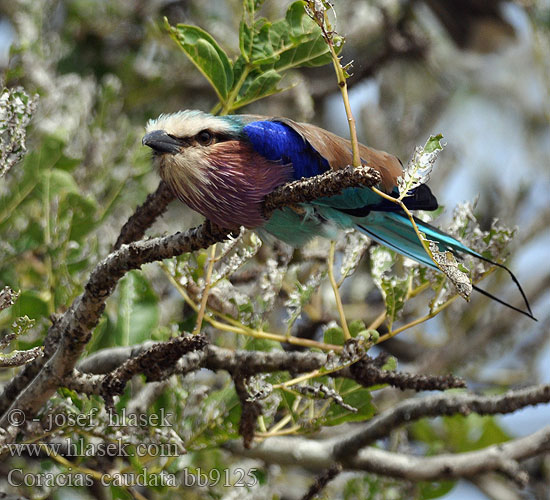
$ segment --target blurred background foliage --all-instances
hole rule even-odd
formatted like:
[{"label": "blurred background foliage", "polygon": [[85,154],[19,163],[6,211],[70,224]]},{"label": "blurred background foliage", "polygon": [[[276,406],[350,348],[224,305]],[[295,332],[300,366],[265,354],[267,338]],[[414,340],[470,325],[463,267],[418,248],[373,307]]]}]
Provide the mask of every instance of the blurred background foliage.
[{"label": "blurred background foliage", "polygon": [[[465,377],[473,389],[495,391],[548,380],[550,221],[550,5],[548,1],[439,1],[357,0],[336,3],[338,33],[345,37],[344,61],[354,61],[349,85],[361,142],[397,154],[404,162],[430,134],[442,132],[448,143],[430,182],[444,209],[436,224],[449,224],[455,204],[478,198],[473,211],[486,231],[494,218],[517,228],[508,263],[523,283],[539,324],[476,295],[469,304],[459,300],[432,320],[380,345],[405,369],[421,373],[453,373]],[[0,179],[0,283],[22,291],[14,306],[0,313],[0,328],[7,333],[15,319],[25,316],[36,322],[18,341],[19,349],[40,345],[53,313],[62,312],[81,291],[93,266],[108,254],[124,222],[159,182],[141,142],[146,120],[185,108],[214,109],[219,97],[168,34],[163,20],[200,27],[220,42],[232,62],[239,53],[239,25],[244,8],[240,0],[156,0],[152,1],[14,0],[0,4],[0,66],[6,87],[22,86],[37,103],[27,135],[27,154]],[[231,271],[217,268],[226,311],[248,328],[263,327],[321,340],[335,334],[324,330],[338,317],[324,271],[327,242],[315,242],[303,251],[292,252],[279,244],[262,245],[249,233],[230,251],[235,257]],[[179,434],[188,450],[209,449],[173,459],[155,457],[158,470],[180,471],[184,468],[258,467],[259,488],[246,493],[251,498],[299,498],[310,479],[307,471],[259,464],[231,456],[215,445],[237,436],[239,405],[227,374],[199,373],[161,387],[153,411],[168,407],[177,417]],[[120,283],[86,351],[163,339],[194,326],[195,313],[190,305],[197,297],[207,253],[200,252],[128,274]],[[270,74],[269,83],[288,90],[255,102],[253,80],[234,96],[245,112],[283,116],[313,122],[346,136],[347,126],[331,65],[310,68],[285,67],[284,74]],[[470,450],[528,432],[549,417],[547,411],[527,411],[502,419],[474,417],[422,421],[392,434],[385,446],[396,451],[417,449],[425,453]],[[415,484],[348,472],[329,485],[325,498],[481,498],[493,495],[486,482]],[[372,324],[385,309],[383,298],[371,275],[370,259],[357,260],[371,251],[369,242],[348,233],[339,243],[338,267],[359,265],[341,289],[348,319]],[[112,487],[108,492],[95,488],[28,489],[20,492],[46,498],[133,498],[128,489]],[[175,202],[150,234],[176,232],[200,223],[201,217]],[[374,393],[355,386],[361,395],[363,419],[405,397],[389,388]],[[324,437],[323,425],[343,424],[337,429],[344,434],[353,417],[335,405],[301,427]],[[225,346],[260,349],[279,348],[277,343],[222,332],[206,326],[212,341]],[[528,491],[532,498],[546,498],[550,478],[548,460],[543,458],[530,461],[534,479]],[[51,406],[81,413],[102,402],[62,390]],[[407,302],[397,319],[402,325],[426,314],[431,292],[423,300]],[[503,275],[495,275],[487,287],[514,303],[519,299]],[[259,14],[271,20],[283,19],[290,3],[265,1]],[[49,459],[24,459],[28,469],[63,470],[64,465]],[[209,492],[185,489],[186,498],[231,498],[220,486]],[[291,414],[298,406],[289,394],[271,403],[274,412],[284,406]],[[136,380],[119,402],[122,408],[144,384]],[[158,488],[157,498],[182,495],[180,491]],[[267,60],[258,75],[280,69]],[[400,259],[393,268],[399,277],[408,268]],[[249,61],[241,60],[234,68],[234,81]],[[0,375],[5,382],[13,373],[5,369]],[[232,89],[218,85],[223,98]],[[79,429],[64,429],[68,436]],[[137,471],[144,463],[130,464]]]}]

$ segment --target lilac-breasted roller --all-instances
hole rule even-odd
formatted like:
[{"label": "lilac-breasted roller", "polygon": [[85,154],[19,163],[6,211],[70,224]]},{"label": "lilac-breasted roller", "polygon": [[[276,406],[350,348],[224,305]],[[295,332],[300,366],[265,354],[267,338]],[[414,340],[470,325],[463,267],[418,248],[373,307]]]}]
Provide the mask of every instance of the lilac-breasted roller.
[{"label": "lilac-breasted roller", "polygon": [[[341,169],[352,163],[351,142],[319,127],[283,118],[269,118],[253,115],[216,116],[195,110],[185,110],[149,121],[142,143],[153,150],[154,164],[160,175],[180,200],[219,226],[228,229],[237,229],[241,226],[255,230],[262,236],[270,234],[294,246],[300,246],[315,236],[334,238],[336,228],[355,228],[379,243],[431,268],[438,270],[418,239],[410,221],[398,205],[382,198],[367,187],[346,188],[340,195],[320,198],[297,209],[288,207],[275,211],[267,221],[262,213],[262,202],[265,196],[283,183],[321,174],[331,169]],[[394,196],[399,195],[397,180],[403,173],[401,162],[393,155],[360,144],[361,162],[379,171],[381,180],[379,188]],[[431,240],[436,241],[442,251],[447,250],[458,256],[463,253],[488,260],[448,234],[418,220],[418,228]],[[426,185],[420,185],[402,200],[410,210],[433,210],[438,207],[437,200]],[[518,286],[527,306],[528,313],[510,305],[474,286],[477,290],[506,305],[533,318],[529,305],[516,279],[508,269],[497,263],[492,263],[506,269]]]}]

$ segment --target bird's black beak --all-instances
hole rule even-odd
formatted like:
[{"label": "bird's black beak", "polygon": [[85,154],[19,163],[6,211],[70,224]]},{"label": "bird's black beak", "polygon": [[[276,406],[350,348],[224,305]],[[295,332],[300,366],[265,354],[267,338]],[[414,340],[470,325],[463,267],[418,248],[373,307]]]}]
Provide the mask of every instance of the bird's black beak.
[{"label": "bird's black beak", "polygon": [[154,130],[145,135],[142,140],[142,144],[151,148],[155,153],[164,153],[175,154],[180,152],[182,144],[178,139],[171,136],[162,130]]}]

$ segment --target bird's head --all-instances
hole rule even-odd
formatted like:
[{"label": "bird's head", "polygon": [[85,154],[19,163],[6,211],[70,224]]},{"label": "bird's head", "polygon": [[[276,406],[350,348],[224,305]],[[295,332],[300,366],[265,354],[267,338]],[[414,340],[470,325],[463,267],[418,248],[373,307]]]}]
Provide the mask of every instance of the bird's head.
[{"label": "bird's head", "polygon": [[201,168],[208,168],[207,161],[208,156],[214,153],[217,145],[222,142],[239,140],[243,127],[238,117],[234,116],[225,116],[221,117],[195,110],[186,110],[171,114],[164,114],[154,120],[150,120],[146,127],[146,133],[142,140],[142,144],[151,148],[153,152],[154,164],[163,178],[176,176],[195,178]]}]

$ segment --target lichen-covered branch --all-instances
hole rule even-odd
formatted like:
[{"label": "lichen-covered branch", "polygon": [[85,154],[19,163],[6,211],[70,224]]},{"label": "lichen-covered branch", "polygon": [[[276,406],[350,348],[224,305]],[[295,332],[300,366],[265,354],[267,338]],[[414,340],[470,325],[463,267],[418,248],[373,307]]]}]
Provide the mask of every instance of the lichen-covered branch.
[{"label": "lichen-covered branch", "polygon": [[101,392],[107,405],[113,407],[113,397],[122,394],[127,383],[135,374],[143,373],[151,381],[161,380],[172,374],[172,370],[179,358],[187,352],[199,350],[206,346],[206,338],[201,335],[187,335],[173,338],[165,342],[155,344],[137,356],[129,359],[105,377],[101,387]]},{"label": "lichen-covered branch", "polygon": [[[305,373],[314,371],[327,365],[329,361],[329,355],[321,352],[273,351],[268,352],[228,349],[208,344],[199,357],[195,351],[182,355],[174,369],[175,373],[186,373],[202,368],[213,370],[223,370],[245,377],[267,372],[288,371],[294,373]],[[401,389],[432,390],[441,390],[464,387],[464,381],[458,377],[420,375],[392,370],[386,370],[382,368],[387,356],[382,354],[376,358],[366,356],[352,366],[330,373],[330,376],[350,378],[367,387],[380,384],[388,384]],[[76,385],[86,383],[77,381],[88,374],[95,375],[116,371],[134,359],[139,358],[154,347],[166,344],[148,342],[140,346],[117,347],[100,350],[78,364],[78,371],[69,375],[64,382],[75,388],[71,379],[77,380]],[[355,364],[360,364],[360,373],[367,371],[369,376],[362,379],[352,370]]]},{"label": "lichen-covered branch", "polygon": [[367,166],[362,166],[355,168],[349,166],[344,169],[334,171],[330,171],[317,176],[288,183],[278,188],[272,193],[266,197],[264,204],[264,216],[269,217],[274,210],[282,208],[286,206],[313,201],[318,198],[337,194],[347,187],[362,186],[372,187],[380,182],[380,174],[375,170]]}]

